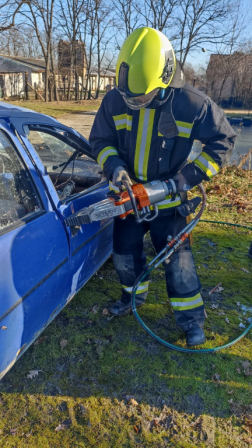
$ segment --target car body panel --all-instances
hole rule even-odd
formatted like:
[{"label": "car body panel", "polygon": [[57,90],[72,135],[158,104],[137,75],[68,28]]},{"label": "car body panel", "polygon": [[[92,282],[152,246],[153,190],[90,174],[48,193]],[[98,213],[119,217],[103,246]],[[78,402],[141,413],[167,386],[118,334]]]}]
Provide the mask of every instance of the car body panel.
[{"label": "car body panel", "polygon": [[60,123],[49,117],[29,111],[8,107],[0,107],[0,125],[8,134],[29,171],[34,182],[44,208],[30,220],[21,219],[18,223],[0,232],[0,379],[43,330],[105,261],[112,252],[112,236],[113,220],[107,220],[97,222],[74,229],[65,226],[64,219],[79,210],[105,198],[108,191],[108,182],[103,182],[71,198],[64,202],[60,201],[52,182],[35,150],[25,135],[23,128],[24,124],[33,122],[62,127]]}]

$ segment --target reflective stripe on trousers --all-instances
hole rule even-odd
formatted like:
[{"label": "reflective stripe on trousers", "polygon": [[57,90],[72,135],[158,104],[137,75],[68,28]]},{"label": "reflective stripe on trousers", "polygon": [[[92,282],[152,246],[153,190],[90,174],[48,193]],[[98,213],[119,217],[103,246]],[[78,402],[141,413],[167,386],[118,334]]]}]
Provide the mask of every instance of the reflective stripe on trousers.
[{"label": "reflective stripe on trousers", "polygon": [[[116,217],[114,221],[114,233],[113,237],[114,245],[114,253],[113,255],[114,265],[121,282],[124,299],[130,301],[131,292],[136,279],[146,266],[146,258],[143,252],[143,243],[144,235],[149,231],[154,246],[157,252],[164,248],[167,241],[167,235],[175,235],[183,229],[186,224],[186,219],[175,212],[167,216],[161,216],[150,222],[137,223],[131,214],[124,221]],[[185,331],[192,325],[197,325],[202,326],[204,322],[204,307],[202,298],[200,293],[201,285],[197,275],[193,258],[192,253],[190,249],[188,239],[176,251],[172,256],[168,265],[164,264],[167,290],[170,301],[173,308],[176,321],[179,326]],[[142,302],[146,299],[148,291],[148,277],[139,286],[136,296],[136,301]],[[152,283],[152,290],[155,291],[155,282]]]}]

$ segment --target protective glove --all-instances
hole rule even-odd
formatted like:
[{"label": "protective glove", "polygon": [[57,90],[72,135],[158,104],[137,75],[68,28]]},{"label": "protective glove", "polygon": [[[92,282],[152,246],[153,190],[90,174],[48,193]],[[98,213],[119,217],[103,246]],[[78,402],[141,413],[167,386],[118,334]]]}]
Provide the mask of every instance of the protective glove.
[{"label": "protective glove", "polygon": [[192,187],[191,186],[187,184],[186,180],[182,174],[180,173],[179,173],[171,179],[169,179],[166,181],[162,182],[166,192],[167,192],[167,196],[170,195],[174,195],[178,193],[183,192],[189,191]]},{"label": "protective glove", "polygon": [[173,177],[173,181],[175,182],[177,190],[177,193],[184,192],[188,191],[193,188],[193,187],[188,184],[185,178],[182,173],[179,173]]},{"label": "protective glove", "polygon": [[127,181],[132,187],[132,182],[126,170],[122,166],[118,166],[114,171],[112,175],[112,183],[121,189],[122,189],[123,185],[122,181]]}]

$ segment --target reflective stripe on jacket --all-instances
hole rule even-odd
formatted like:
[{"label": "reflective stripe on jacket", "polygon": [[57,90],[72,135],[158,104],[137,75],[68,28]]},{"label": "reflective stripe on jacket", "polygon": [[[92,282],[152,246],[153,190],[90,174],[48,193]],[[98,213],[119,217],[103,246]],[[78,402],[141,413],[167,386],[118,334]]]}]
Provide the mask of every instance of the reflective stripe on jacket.
[{"label": "reflective stripe on jacket", "polygon": [[[186,83],[183,88],[177,89],[171,88],[168,100],[161,106],[154,109],[150,107],[136,111],[129,109],[118,91],[114,89],[106,94],[94,122],[90,136],[92,151],[107,177],[110,181],[115,168],[121,165],[128,171],[131,178],[137,182],[143,183],[158,179],[162,180],[171,179],[180,169],[189,185],[195,186],[204,179],[209,180],[230,158],[235,141],[236,135],[226,118],[223,111],[207,96],[190,85]],[[202,153],[191,163],[186,163],[195,139],[203,143]],[[166,199],[158,208],[171,207],[170,197]],[[174,205],[178,205],[179,199],[175,198]]]}]

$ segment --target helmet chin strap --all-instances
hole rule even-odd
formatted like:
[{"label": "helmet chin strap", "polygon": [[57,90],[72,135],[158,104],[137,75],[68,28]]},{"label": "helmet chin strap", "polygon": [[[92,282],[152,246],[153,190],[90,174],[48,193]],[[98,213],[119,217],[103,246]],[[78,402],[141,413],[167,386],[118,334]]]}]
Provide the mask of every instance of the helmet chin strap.
[{"label": "helmet chin strap", "polygon": [[165,103],[169,98],[172,90],[171,91],[170,86],[165,89],[161,89],[159,94],[158,94],[157,98],[154,98],[152,102],[146,107],[149,108],[155,108],[159,107]]}]

